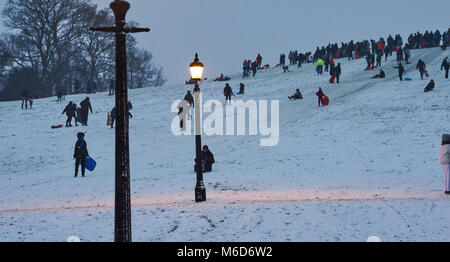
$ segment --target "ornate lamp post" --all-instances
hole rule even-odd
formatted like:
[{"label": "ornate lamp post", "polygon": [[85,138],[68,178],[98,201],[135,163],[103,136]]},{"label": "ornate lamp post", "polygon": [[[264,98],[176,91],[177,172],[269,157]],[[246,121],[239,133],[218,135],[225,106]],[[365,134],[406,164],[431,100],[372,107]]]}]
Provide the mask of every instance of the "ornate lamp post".
[{"label": "ornate lamp post", "polygon": [[128,102],[127,77],[126,39],[126,33],[149,32],[150,28],[132,28],[126,27],[125,17],[131,5],[127,1],[116,0],[110,4],[110,8],[113,10],[115,18],[115,27],[92,27],[91,30],[96,31],[115,33],[116,41],[116,118],[117,122],[116,126],[115,159],[115,242],[131,242],[131,208],[130,185],[129,137]]},{"label": "ornate lamp post", "polygon": [[196,202],[201,202],[206,201],[206,191],[205,186],[203,180],[203,174],[201,145],[201,138],[200,99],[200,89],[197,81],[201,81],[202,79],[204,68],[203,64],[198,60],[198,54],[195,54],[194,62],[190,64],[189,69],[190,69],[191,77],[195,82],[194,95],[195,119],[195,126],[196,148],[196,170],[197,176],[196,176],[195,199]]}]

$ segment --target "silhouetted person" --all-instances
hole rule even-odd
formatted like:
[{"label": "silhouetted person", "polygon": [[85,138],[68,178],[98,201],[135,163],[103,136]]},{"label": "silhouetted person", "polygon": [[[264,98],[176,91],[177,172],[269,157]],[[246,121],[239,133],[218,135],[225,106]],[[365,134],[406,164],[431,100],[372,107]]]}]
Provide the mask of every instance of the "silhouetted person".
[{"label": "silhouetted person", "polygon": [[81,165],[82,178],[83,177],[85,177],[85,169],[86,159],[89,155],[87,148],[87,144],[84,139],[85,135],[85,134],[81,132],[76,135],[78,139],[75,145],[74,156],[75,161],[76,159],[75,166],[75,173],[74,177],[77,177],[78,175],[79,166]]}]

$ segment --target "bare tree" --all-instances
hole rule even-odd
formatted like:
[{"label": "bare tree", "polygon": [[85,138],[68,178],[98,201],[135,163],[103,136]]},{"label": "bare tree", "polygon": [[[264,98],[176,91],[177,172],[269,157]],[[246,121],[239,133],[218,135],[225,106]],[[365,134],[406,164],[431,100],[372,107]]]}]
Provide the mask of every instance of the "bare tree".
[{"label": "bare tree", "polygon": [[25,67],[29,66],[39,72],[42,80],[47,84],[52,92],[57,86],[62,84],[64,74],[71,57],[77,51],[76,40],[82,33],[82,22],[83,14],[89,6],[88,0],[8,0],[3,11],[3,15],[6,27],[14,32],[10,39],[14,47],[12,55],[18,66]]}]

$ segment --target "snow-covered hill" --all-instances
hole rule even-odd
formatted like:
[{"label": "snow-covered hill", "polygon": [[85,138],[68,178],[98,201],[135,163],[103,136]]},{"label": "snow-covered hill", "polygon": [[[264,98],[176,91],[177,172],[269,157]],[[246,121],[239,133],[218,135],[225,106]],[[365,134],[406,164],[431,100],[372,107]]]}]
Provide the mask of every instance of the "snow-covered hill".
[{"label": "snow-covered hill", "polygon": [[[134,239],[144,241],[272,241],[342,240],[364,241],[373,233],[385,240],[449,240],[450,205],[443,193],[443,172],[438,160],[442,132],[450,132],[450,83],[440,70],[440,63],[450,52],[433,48],[412,51],[412,64],[406,66],[406,76],[414,80],[399,82],[393,56],[382,64],[388,78],[380,80],[369,79],[379,71],[365,72],[365,59],[350,61],[346,59],[335,60],[342,65],[341,84],[328,84],[329,75],[317,76],[311,63],[285,74],[278,68],[258,72],[257,77],[243,80],[236,74],[229,83],[237,93],[240,81],[246,85],[246,94],[240,99],[280,100],[280,141],[276,147],[260,147],[260,136],[203,136],[203,144],[208,144],[216,160],[212,173],[205,175],[208,203],[193,204],[195,177],[193,170],[195,152],[193,136],[173,136],[170,123],[177,114],[170,111],[173,101],[181,99],[192,86],[178,85],[129,91],[133,106],[130,133]],[[22,111],[19,102],[0,102],[0,160],[0,240],[64,241],[69,235],[78,235],[85,241],[112,241],[114,182],[114,131],[106,125],[106,115],[114,105],[114,98],[99,93],[90,96],[94,112],[90,117],[89,126],[51,130],[50,125],[65,123],[65,117],[61,115],[65,106],[48,99],[35,100],[32,111]],[[86,178],[73,178],[73,149],[78,131],[85,132],[90,155],[98,161],[98,168]],[[202,84],[203,98],[223,100],[224,83],[208,81]],[[419,58],[425,61],[431,76],[427,80],[421,81],[414,66]],[[331,99],[330,107],[318,108],[315,94],[320,86]],[[296,88],[300,89],[305,99],[301,101],[289,101],[286,96],[293,94]],[[435,91],[428,93],[422,92],[431,77],[436,82]],[[65,97],[79,104],[85,95]]]}]

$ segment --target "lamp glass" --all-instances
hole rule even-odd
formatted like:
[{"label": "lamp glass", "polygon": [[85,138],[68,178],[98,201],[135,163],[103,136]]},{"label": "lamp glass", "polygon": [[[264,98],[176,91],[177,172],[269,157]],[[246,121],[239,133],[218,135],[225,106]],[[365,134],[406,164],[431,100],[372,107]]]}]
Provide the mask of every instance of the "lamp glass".
[{"label": "lamp glass", "polygon": [[191,78],[194,80],[201,80],[202,78],[204,69],[203,66],[195,65],[190,67]]}]

